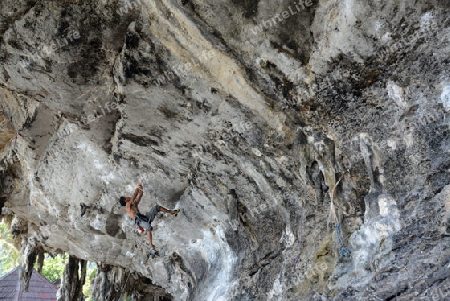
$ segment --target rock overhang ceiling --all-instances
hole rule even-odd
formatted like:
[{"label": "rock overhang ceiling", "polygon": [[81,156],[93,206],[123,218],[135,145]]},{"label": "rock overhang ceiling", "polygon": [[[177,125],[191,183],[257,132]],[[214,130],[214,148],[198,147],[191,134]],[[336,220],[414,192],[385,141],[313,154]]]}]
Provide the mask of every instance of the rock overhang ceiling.
[{"label": "rock overhang ceiling", "polygon": [[[159,287],[152,294],[169,294],[176,300],[299,300],[379,297],[384,300],[396,295],[407,299],[447,293],[449,146],[449,1],[425,1],[386,3],[379,1],[281,1],[270,3],[259,1],[136,1],[2,1],[1,10],[0,76],[2,168],[2,207],[29,222],[29,251],[37,244],[52,252],[57,250],[106,266],[99,275],[113,283],[126,284],[128,271],[149,279]],[[144,180],[144,197],[139,209],[146,213],[156,201],[167,208],[182,208],[178,218],[162,215],[155,220],[153,236],[161,256],[148,259],[148,243],[133,231],[133,224],[116,200],[122,195],[131,195],[139,177]],[[429,268],[420,267],[425,251],[433,262]],[[90,206],[85,215],[80,215],[80,203]],[[351,251],[350,257],[341,256],[341,246]],[[419,267],[421,274],[404,272]]]}]

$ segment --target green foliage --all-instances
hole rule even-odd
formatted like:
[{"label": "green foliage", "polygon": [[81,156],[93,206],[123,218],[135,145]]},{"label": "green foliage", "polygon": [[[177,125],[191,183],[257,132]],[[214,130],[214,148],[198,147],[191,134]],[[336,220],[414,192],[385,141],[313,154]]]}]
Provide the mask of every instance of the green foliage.
[{"label": "green foliage", "polygon": [[15,241],[11,234],[10,227],[3,219],[0,222],[0,277],[6,274],[14,268],[19,265],[20,261],[20,252],[15,245]]},{"label": "green foliage", "polygon": [[[64,255],[59,255],[52,257],[46,254],[42,271],[42,275],[44,275],[48,280],[53,281],[61,278],[64,271],[65,264],[67,263],[68,256]],[[92,263],[88,262],[87,267],[86,274],[85,283],[83,287],[83,294],[89,298],[86,299],[87,301],[92,300],[88,297],[91,295],[91,285],[97,273],[97,266]],[[79,275],[80,277],[80,270]]]},{"label": "green foliage", "polygon": [[87,279],[89,279],[93,280],[95,277],[97,273],[97,266],[91,267],[88,264],[87,271]]},{"label": "green foliage", "polygon": [[[48,280],[53,281],[59,279],[61,279],[64,269],[66,261],[66,255],[58,255],[54,257],[52,257],[46,253],[44,263],[41,274],[47,278]],[[35,269],[37,268],[35,262]]]},{"label": "green foliage", "polygon": [[92,293],[91,290],[91,286],[94,279],[97,273],[97,268],[96,266],[92,268],[92,267],[89,263],[87,266],[86,276],[86,280],[85,283],[83,287],[83,294],[89,297],[85,300],[88,301],[96,301],[92,299],[90,297]]}]

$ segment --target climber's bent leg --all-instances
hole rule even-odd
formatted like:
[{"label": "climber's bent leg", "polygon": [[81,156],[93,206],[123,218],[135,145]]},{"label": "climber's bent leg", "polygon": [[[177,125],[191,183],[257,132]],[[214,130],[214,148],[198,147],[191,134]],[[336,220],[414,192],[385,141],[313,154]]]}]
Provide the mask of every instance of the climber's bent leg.
[{"label": "climber's bent leg", "polygon": [[179,212],[179,210],[170,210],[158,205],[155,205],[151,211],[146,214],[147,219],[148,218],[150,224],[155,218],[156,216],[159,212],[169,213],[176,216]]},{"label": "climber's bent leg", "polygon": [[160,208],[162,208],[158,205],[155,205],[150,212],[147,213],[146,216],[149,220],[148,222],[150,223],[155,219],[156,215],[160,212]]},{"label": "climber's bent leg", "polygon": [[169,213],[176,216],[178,214],[179,210],[170,210],[165,208],[161,206],[159,206],[160,210],[161,211],[167,213]]}]

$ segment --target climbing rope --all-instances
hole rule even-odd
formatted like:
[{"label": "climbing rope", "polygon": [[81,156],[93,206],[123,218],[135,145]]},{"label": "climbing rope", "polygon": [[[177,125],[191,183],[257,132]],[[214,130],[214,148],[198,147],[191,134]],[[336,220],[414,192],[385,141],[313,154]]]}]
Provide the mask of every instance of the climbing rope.
[{"label": "climbing rope", "polygon": [[341,257],[348,257],[351,255],[351,251],[344,246],[344,244],[342,234],[340,228],[340,224],[336,214],[336,212],[333,200],[334,200],[334,197],[335,191],[340,182],[348,171],[350,170],[347,169],[341,176],[337,182],[336,183],[331,192],[330,205],[333,216],[335,220],[335,229],[338,243],[339,247],[339,253]]}]

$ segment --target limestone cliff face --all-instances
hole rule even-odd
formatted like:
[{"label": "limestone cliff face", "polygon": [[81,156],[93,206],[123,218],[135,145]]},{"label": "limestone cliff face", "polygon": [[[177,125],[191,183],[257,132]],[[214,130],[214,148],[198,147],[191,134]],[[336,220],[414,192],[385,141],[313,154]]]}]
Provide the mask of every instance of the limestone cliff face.
[{"label": "limestone cliff face", "polygon": [[[48,252],[67,252],[75,258],[100,263],[99,274],[95,284],[99,300],[119,300],[121,290],[130,292],[136,300],[147,300],[151,294],[169,300],[443,300],[450,297],[450,184],[450,43],[450,4],[448,0],[418,1],[345,0],[301,1],[123,0],[86,1],[70,0],[4,0],[0,2],[0,170],[0,208],[28,222],[26,254],[38,246]],[[151,259],[146,239],[133,231],[134,225],[117,201],[121,195],[131,195],[139,178],[144,180],[144,195],[139,209],[146,213],[156,202],[164,207],[182,209],[178,217],[160,214],[153,224],[153,239],[161,255]],[[89,207],[81,217],[81,202]]]}]

